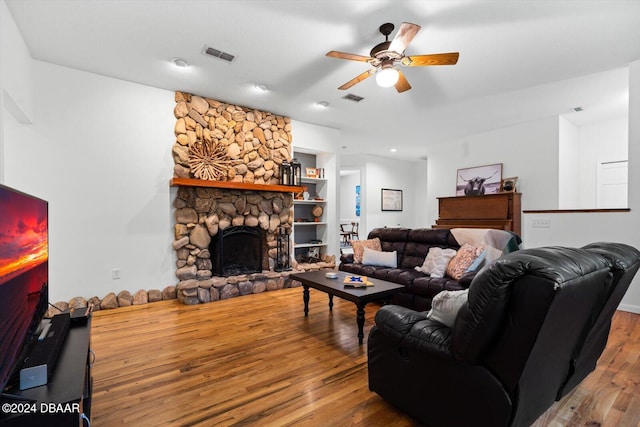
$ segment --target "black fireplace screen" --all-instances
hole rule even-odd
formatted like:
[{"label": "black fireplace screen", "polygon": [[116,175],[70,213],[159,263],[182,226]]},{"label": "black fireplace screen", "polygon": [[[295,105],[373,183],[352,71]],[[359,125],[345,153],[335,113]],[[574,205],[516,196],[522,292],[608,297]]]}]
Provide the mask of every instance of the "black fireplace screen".
[{"label": "black fireplace screen", "polygon": [[262,272],[262,232],[259,227],[241,226],[232,226],[223,230],[219,230],[217,237],[211,240],[210,248],[213,267],[213,274],[220,276],[231,276],[258,272]]}]

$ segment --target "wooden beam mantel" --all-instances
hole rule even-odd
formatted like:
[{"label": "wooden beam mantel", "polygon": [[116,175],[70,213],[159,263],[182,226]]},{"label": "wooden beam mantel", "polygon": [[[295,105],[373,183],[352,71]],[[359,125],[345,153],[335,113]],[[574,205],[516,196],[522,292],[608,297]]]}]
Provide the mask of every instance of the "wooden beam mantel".
[{"label": "wooden beam mantel", "polygon": [[305,186],[272,185],[236,182],[230,181],[212,181],[188,178],[173,177],[170,182],[170,186],[179,186],[200,187],[219,188],[235,190],[256,191],[263,191],[287,193],[298,193],[306,190]]}]

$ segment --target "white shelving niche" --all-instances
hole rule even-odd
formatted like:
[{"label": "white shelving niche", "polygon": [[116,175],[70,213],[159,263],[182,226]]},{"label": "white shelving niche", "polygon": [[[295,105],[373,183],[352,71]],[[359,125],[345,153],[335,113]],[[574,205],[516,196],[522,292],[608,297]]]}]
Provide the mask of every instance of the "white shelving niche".
[{"label": "white shelving niche", "polygon": [[[320,258],[326,255],[332,255],[328,253],[330,234],[328,230],[330,222],[328,216],[328,178],[306,177],[306,168],[322,169],[322,165],[318,164],[316,154],[296,152],[294,158],[301,162],[302,176],[302,185],[306,187],[307,199],[294,199],[294,218],[293,229],[294,255],[298,262],[308,262],[308,257],[316,254]],[[322,215],[316,218],[311,211],[317,206],[323,209]]]}]

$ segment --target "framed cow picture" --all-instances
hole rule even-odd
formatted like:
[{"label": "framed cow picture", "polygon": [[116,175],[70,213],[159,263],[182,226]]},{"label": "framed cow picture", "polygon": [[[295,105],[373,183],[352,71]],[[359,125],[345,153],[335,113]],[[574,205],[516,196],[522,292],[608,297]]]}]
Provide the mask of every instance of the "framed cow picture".
[{"label": "framed cow picture", "polygon": [[502,179],[502,163],[488,165],[461,169],[457,170],[456,196],[478,196],[488,194],[494,194],[500,191]]}]

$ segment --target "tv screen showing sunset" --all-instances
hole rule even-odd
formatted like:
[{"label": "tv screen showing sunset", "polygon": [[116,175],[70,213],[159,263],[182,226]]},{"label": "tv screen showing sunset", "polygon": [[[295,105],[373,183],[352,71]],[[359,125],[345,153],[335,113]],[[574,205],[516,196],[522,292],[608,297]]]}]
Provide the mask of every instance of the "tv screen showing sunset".
[{"label": "tv screen showing sunset", "polygon": [[23,345],[34,333],[47,307],[48,301],[48,202],[0,185],[0,393],[9,381],[19,360]]},{"label": "tv screen showing sunset", "polygon": [[47,203],[0,186],[0,286],[11,279],[23,273],[48,260],[47,209]]}]

